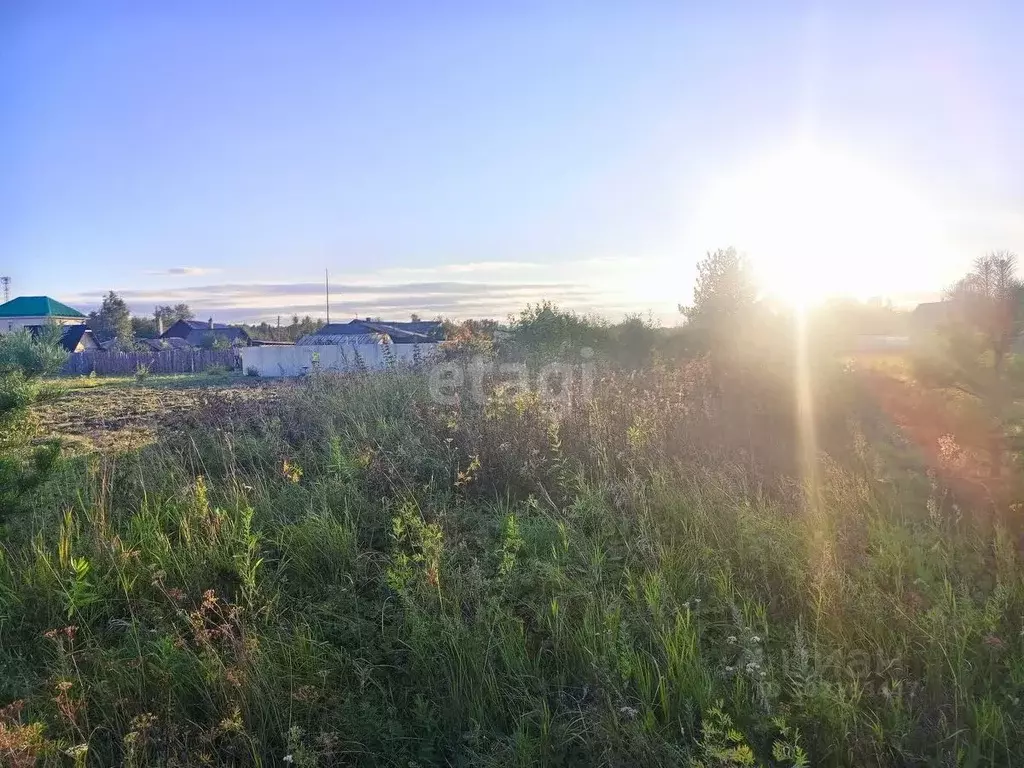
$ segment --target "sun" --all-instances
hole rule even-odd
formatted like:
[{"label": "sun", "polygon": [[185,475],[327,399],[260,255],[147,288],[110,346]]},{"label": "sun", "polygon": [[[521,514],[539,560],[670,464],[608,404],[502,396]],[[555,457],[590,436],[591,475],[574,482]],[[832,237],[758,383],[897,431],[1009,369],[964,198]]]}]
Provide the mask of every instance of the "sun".
[{"label": "sun", "polygon": [[698,219],[706,249],[734,245],[747,255],[766,295],[804,307],[835,294],[863,298],[912,290],[941,245],[940,226],[923,196],[895,174],[887,173],[846,152],[801,142],[770,154],[740,170],[716,179],[704,198]]}]

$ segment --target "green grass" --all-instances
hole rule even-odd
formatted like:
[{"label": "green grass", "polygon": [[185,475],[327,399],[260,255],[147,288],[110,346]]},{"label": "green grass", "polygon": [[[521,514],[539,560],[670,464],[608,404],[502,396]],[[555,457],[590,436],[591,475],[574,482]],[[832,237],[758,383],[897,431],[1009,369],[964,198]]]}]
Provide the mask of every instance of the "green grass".
[{"label": "green grass", "polygon": [[[1007,523],[939,509],[924,470],[896,444],[854,439],[874,416],[848,373],[832,382],[818,420],[831,456],[822,456],[813,490],[777,469],[794,464],[788,414],[766,391],[740,392],[720,410],[699,408],[703,373],[689,370],[601,381],[592,402],[558,414],[534,398],[496,393],[484,407],[437,407],[415,374],[320,378],[238,406],[213,399],[140,451],[78,457],[38,496],[35,513],[13,521],[0,545],[0,705],[21,702],[0,716],[0,756],[34,755],[44,765],[69,765],[68,749],[95,765],[282,765],[470,766],[1013,765],[1024,759],[1024,569]],[[134,387],[102,384],[115,399]]]}]

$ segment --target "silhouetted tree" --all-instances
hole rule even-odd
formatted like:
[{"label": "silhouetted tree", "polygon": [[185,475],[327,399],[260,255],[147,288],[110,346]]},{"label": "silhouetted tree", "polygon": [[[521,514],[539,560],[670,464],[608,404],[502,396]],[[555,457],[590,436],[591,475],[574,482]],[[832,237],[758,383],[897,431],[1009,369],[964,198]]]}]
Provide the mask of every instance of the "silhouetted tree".
[{"label": "silhouetted tree", "polygon": [[[944,330],[950,353],[950,369],[946,373],[949,384],[977,398],[990,420],[989,460],[991,476],[1000,476],[1004,457],[1004,446],[1008,434],[1020,432],[1012,407],[1014,383],[1005,373],[1005,360],[1021,330],[1022,320],[1021,298],[1024,284],[1016,275],[1016,255],[1006,251],[997,251],[978,258],[970,272],[954,284],[947,292],[947,300],[951,306],[950,318]],[[991,355],[991,366],[985,359]]]},{"label": "silhouetted tree", "polygon": [[1024,284],[1016,275],[1017,259],[1015,254],[1007,251],[997,251],[978,258],[970,272],[956,283],[947,293],[948,300],[954,304],[954,316],[974,329],[980,336],[986,348],[993,355],[993,367],[998,375],[1002,370],[1006,355],[1021,329],[1021,295]]},{"label": "silhouetted tree", "polygon": [[693,295],[693,304],[689,306],[679,305],[679,310],[687,319],[692,328],[702,339],[705,346],[712,347],[732,340],[748,318],[757,298],[756,282],[744,258],[740,256],[733,247],[707,253],[704,259],[697,265],[698,272]]}]

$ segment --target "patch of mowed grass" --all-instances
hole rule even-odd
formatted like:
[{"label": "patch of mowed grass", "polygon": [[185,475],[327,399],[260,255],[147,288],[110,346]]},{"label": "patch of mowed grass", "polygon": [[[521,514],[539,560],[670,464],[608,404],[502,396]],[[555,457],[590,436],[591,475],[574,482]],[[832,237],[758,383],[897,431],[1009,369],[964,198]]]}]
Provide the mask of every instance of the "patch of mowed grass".
[{"label": "patch of mowed grass", "polygon": [[48,385],[59,392],[108,388],[143,387],[158,389],[184,389],[232,386],[253,386],[254,382],[243,377],[240,372],[227,370],[221,366],[215,370],[191,374],[148,374],[143,377],[132,375],[114,375],[92,376],[87,375],[54,377],[48,380]]},{"label": "patch of mowed grass", "polygon": [[194,425],[136,453],[78,459],[38,495],[35,513],[14,521],[0,547],[0,706],[0,750],[58,766],[78,757],[96,765],[396,765],[1008,765],[1021,762],[1024,588],[1017,546],[1005,529],[935,514],[919,482],[906,486],[906,468],[889,474],[870,445],[859,444],[848,461],[822,459],[816,488],[762,474],[749,440],[729,443],[729,411],[692,410],[701,380],[689,372],[600,381],[592,400],[564,413],[526,395],[496,391],[485,405],[437,406],[416,373],[315,378],[242,415],[211,407]]}]

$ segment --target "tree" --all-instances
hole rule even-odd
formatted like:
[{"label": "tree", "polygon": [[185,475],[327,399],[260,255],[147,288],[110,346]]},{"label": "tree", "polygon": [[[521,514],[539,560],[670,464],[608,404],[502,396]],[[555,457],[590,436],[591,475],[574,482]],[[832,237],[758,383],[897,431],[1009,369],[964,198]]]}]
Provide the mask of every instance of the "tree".
[{"label": "tree", "polygon": [[[1007,251],[997,251],[978,258],[971,271],[952,286],[945,295],[951,306],[950,321],[944,331],[950,354],[949,384],[977,398],[990,423],[989,456],[991,476],[997,477],[1001,474],[1007,433],[1020,431],[1013,421],[1013,383],[1005,371],[1005,360],[1022,328],[1021,300],[1024,284],[1016,275],[1017,256]],[[986,355],[991,355],[991,367],[983,360]]]},{"label": "tree", "polygon": [[174,306],[167,305],[157,306],[154,312],[154,320],[158,322],[162,320],[165,328],[180,320],[189,320],[194,318],[194,313],[191,309],[188,304],[180,303]]},{"label": "tree", "polygon": [[154,318],[134,316],[131,318],[133,330],[133,337],[136,339],[152,339],[158,336],[158,329],[157,322]]},{"label": "tree", "polygon": [[731,340],[737,333],[741,325],[749,316],[757,297],[756,283],[744,258],[740,256],[733,247],[706,253],[705,257],[697,266],[698,273],[694,289],[693,305],[687,306],[680,305],[679,310],[687,319],[689,324],[701,334],[705,346],[714,346]]},{"label": "tree", "polygon": [[954,307],[954,315],[975,330],[980,336],[987,350],[992,353],[994,370],[999,375],[1002,371],[1006,355],[1021,329],[1021,296],[1024,284],[1016,275],[1017,257],[1013,252],[997,251],[978,258],[975,262],[972,271],[958,281],[946,294]]},{"label": "tree", "polygon": [[134,335],[130,311],[125,301],[114,291],[110,291],[104,298],[99,310],[89,313],[88,324],[101,342],[116,338],[121,346],[130,347],[134,345]]}]

